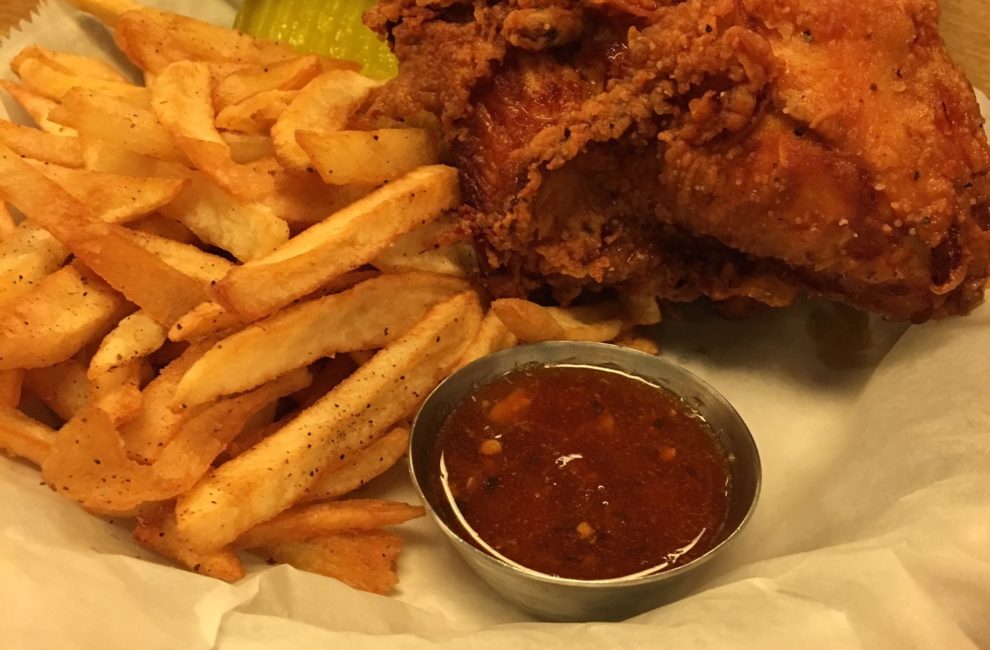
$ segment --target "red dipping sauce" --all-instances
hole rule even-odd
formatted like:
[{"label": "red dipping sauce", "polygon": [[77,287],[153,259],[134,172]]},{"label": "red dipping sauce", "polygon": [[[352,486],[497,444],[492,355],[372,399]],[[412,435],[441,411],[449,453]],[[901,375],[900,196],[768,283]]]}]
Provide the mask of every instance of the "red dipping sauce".
[{"label": "red dipping sauce", "polygon": [[517,369],[477,389],[451,412],[438,434],[429,486],[447,510],[440,513],[462,536],[487,553],[548,575],[587,580],[609,579],[675,568],[705,553],[716,544],[730,504],[730,471],[726,454],[702,416],[677,396],[644,380],[592,366],[533,366]]}]

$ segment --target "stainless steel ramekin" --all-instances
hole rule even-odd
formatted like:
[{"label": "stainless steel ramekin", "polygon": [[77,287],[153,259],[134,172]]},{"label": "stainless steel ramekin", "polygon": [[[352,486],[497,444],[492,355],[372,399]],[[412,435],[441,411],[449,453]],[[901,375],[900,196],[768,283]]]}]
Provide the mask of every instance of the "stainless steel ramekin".
[{"label": "stainless steel ramekin", "polygon": [[[550,342],[512,348],[477,360],[450,376],[431,393],[420,409],[413,424],[408,458],[412,480],[432,518],[447,536],[465,561],[498,593],[524,611],[544,619],[566,621],[617,620],[651,609],[680,596],[689,585],[695,570],[725,548],[737,536],[751,517],[760,492],[761,466],[756,445],[745,423],[725,398],[693,374],[658,357],[612,345],[580,342]],[[617,370],[645,379],[680,396],[704,417],[729,456],[732,486],[727,520],[712,549],[683,566],[651,574],[600,580],[582,580],[556,577],[511,564],[483,552],[462,537],[438,514],[446,510],[431,490],[424,489],[433,462],[433,446],[441,426],[459,402],[478,387],[518,367],[535,363],[545,365],[583,365]]]}]

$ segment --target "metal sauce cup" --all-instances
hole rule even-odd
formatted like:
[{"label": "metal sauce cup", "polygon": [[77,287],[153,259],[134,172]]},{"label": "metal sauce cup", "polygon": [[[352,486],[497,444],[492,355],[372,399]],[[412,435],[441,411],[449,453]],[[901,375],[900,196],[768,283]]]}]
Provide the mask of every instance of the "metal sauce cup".
[{"label": "metal sauce cup", "polygon": [[[760,492],[761,466],[756,445],[745,423],[725,398],[696,376],[658,357],[614,345],[578,342],[550,342],[517,347],[481,358],[450,376],[431,393],[417,414],[412,427],[408,459],[412,480],[428,512],[472,569],[499,594],[525,612],[547,620],[570,621],[619,620],[677,599],[690,585],[697,568],[724,549],[736,537],[751,517]],[[521,366],[533,364],[550,365],[582,365],[616,370],[646,380],[679,396],[708,422],[728,457],[731,476],[730,503],[725,523],[711,550],[682,566],[654,573],[599,580],[582,580],[550,576],[489,555],[462,537],[439,513],[451,511],[428,486],[430,477],[440,469],[432,466],[437,433],[457,405],[477,388]]]}]

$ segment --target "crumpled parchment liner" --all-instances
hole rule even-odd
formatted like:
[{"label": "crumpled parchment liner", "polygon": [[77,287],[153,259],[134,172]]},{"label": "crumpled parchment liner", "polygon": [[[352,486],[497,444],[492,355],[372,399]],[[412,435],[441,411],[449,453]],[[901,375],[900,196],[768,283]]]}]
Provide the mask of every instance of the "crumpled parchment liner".
[{"label": "crumpled parchment liner", "polygon": [[[990,403],[984,387],[990,377],[990,305],[970,316],[908,328],[869,319],[874,346],[859,369],[834,370],[821,361],[808,331],[810,319],[830,309],[824,303],[810,302],[740,321],[724,321],[700,308],[688,308],[686,320],[669,319],[658,331],[666,355],[708,380],[735,405],[757,438],[764,464],[764,487],[757,514],[735,547],[708,567],[693,596],[619,624],[552,624],[535,622],[513,609],[476,580],[429,521],[422,519],[400,529],[407,542],[400,563],[401,586],[391,598],[354,591],[333,580],[258,561],[239,584],[230,585],[174,568],[132,544],[126,526],[94,518],[41,485],[38,471],[23,463],[0,457],[0,640],[9,648],[459,648],[727,648],[990,648]],[[26,44],[117,57],[103,28],[58,2],[49,2],[0,45],[0,57],[5,61]],[[220,0],[151,3],[228,25],[233,10]],[[368,493],[413,500],[404,466],[393,469]],[[14,120],[26,117],[4,101]]]}]

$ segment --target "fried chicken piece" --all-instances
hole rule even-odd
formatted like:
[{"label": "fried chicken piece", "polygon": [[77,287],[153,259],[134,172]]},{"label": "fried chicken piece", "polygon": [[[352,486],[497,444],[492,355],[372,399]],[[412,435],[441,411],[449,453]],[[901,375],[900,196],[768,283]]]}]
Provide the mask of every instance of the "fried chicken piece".
[{"label": "fried chicken piece", "polygon": [[400,75],[378,92],[359,119],[377,125],[429,113],[437,117],[450,162],[459,167],[468,208],[463,211],[484,261],[486,281],[495,295],[526,295],[548,285],[561,302],[608,287],[650,293],[667,300],[748,299],[772,305],[786,305],[801,291],[826,296],[894,318],[919,320],[966,312],[981,301],[990,263],[990,154],[972,87],[950,61],[937,32],[938,7],[932,0],[504,0],[382,0],[365,20],[388,39],[400,61]]}]

